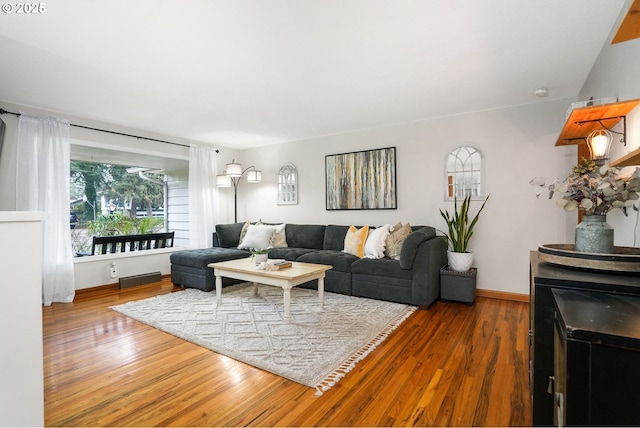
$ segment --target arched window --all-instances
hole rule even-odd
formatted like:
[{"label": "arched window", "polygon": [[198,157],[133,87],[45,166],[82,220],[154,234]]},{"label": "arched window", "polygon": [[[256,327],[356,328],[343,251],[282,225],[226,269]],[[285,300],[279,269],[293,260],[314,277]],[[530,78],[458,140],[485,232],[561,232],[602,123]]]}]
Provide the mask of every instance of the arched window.
[{"label": "arched window", "polygon": [[461,145],[452,149],[447,155],[445,161],[445,200],[462,199],[469,195],[472,199],[483,200],[485,196],[484,169],[484,157],[481,151],[476,147],[469,145]]},{"label": "arched window", "polygon": [[277,204],[281,205],[292,204],[298,204],[298,176],[296,167],[290,163],[283,166],[279,169],[277,177],[278,181],[278,199]]}]

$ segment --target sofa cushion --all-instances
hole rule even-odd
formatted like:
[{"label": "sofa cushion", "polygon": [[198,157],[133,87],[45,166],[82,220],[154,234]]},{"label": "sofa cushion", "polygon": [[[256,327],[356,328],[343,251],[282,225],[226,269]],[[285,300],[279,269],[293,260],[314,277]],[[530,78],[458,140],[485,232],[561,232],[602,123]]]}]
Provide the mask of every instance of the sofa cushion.
[{"label": "sofa cushion", "polygon": [[309,225],[287,224],[285,230],[288,246],[294,248],[298,248],[323,249],[323,241],[325,234],[325,225]]},{"label": "sofa cushion", "polygon": [[212,248],[179,251],[171,254],[170,259],[171,264],[186,266],[197,268],[206,268],[209,263],[238,259],[251,256],[248,251],[229,248],[223,248],[216,247]]},{"label": "sofa cushion", "polygon": [[406,304],[413,304],[413,294],[412,281],[388,277],[381,277],[373,275],[352,274],[352,291],[353,295],[361,297],[388,301]]},{"label": "sofa cushion", "polygon": [[216,233],[220,248],[221,247],[225,248],[238,247],[240,240],[240,234],[245,223],[234,223],[232,224],[220,224],[216,225]]},{"label": "sofa cushion", "polygon": [[[340,293],[338,294],[350,295],[352,294],[351,279],[351,274],[347,272],[341,272],[333,270],[326,271],[324,286],[325,292]],[[309,288],[317,290],[317,279],[300,285],[303,288]]]},{"label": "sofa cushion", "polygon": [[322,249],[329,250],[342,251],[344,248],[344,243],[346,235],[349,229],[349,226],[341,225],[327,225],[325,230],[323,242]]},{"label": "sofa cushion", "polygon": [[304,254],[319,250],[306,248],[300,248],[284,247],[282,248],[273,248],[269,249],[268,256],[271,259],[284,259],[288,261],[295,261]]},{"label": "sofa cushion", "polygon": [[329,250],[319,250],[317,251],[309,252],[299,257],[296,261],[303,262],[330,265],[332,266],[332,270],[350,273],[351,271],[351,264],[360,258],[358,257],[341,251]]},{"label": "sofa cushion", "polygon": [[352,275],[358,274],[378,276],[379,277],[396,278],[404,280],[411,280],[413,275],[412,271],[408,270],[402,269],[398,260],[388,258],[376,259],[363,258],[354,262],[351,266],[351,271]]}]

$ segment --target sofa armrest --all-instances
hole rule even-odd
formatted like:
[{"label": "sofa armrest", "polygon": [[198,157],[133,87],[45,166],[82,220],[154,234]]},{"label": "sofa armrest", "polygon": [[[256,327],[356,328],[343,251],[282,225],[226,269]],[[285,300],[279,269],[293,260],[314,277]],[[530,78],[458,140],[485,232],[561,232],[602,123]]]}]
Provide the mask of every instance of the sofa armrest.
[{"label": "sofa armrest", "polygon": [[409,270],[413,268],[414,261],[420,245],[427,240],[434,238],[436,234],[435,228],[426,226],[412,232],[412,233],[408,235],[403,244],[400,256],[400,266],[402,269]]},{"label": "sofa armrest", "polygon": [[423,241],[418,247],[413,265],[412,292],[412,301],[414,305],[427,307],[440,297],[440,269],[447,264],[446,243],[441,236],[435,236],[430,239]]}]

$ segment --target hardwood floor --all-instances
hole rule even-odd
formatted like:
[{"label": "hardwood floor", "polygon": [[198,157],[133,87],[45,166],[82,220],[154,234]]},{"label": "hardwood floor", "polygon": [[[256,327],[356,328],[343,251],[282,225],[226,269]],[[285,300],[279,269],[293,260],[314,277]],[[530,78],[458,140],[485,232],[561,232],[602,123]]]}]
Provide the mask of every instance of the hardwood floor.
[{"label": "hardwood floor", "polygon": [[215,353],[150,327],[113,311],[109,306],[179,290],[166,279],[159,283],[123,290],[108,290],[79,294],[73,304],[57,304],[43,308],[45,392],[45,424],[51,426],[530,426],[532,422],[527,376],[528,303],[478,297],[472,307],[460,303],[437,302],[427,310],[418,310],[410,318],[339,383],[321,396],[315,396],[314,390]]}]

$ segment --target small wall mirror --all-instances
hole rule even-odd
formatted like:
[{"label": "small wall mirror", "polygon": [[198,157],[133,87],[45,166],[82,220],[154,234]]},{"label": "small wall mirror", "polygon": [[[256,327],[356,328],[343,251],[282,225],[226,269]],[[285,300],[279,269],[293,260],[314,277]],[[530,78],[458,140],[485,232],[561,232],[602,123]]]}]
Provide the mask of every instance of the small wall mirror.
[{"label": "small wall mirror", "polygon": [[277,177],[278,183],[278,199],[277,204],[279,205],[298,204],[298,175],[296,167],[290,163],[283,166],[279,169]]},{"label": "small wall mirror", "polygon": [[454,148],[446,155],[445,162],[445,200],[463,199],[469,194],[472,200],[483,200],[485,196],[484,175],[484,157],[481,151],[476,147],[469,145],[461,145]]}]

